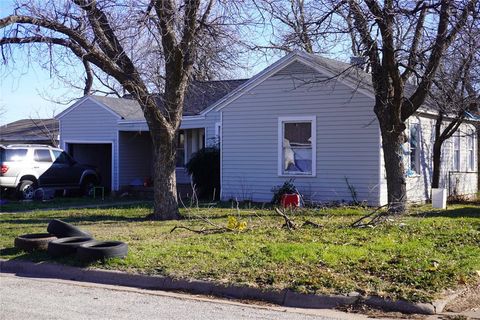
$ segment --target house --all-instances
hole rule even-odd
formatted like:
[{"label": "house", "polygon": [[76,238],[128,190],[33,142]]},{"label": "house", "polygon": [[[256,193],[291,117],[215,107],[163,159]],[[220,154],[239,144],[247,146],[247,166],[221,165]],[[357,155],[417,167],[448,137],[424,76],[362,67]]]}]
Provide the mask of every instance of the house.
[{"label": "house", "polygon": [[[129,98],[117,98],[96,96],[92,95],[83,97],[57,116],[60,122],[60,146],[66,150],[79,162],[94,165],[98,168],[102,176],[102,185],[111,190],[121,190],[127,187],[136,186],[143,186],[152,175],[152,146],[151,139],[147,125],[139,105],[136,101]],[[185,166],[192,154],[215,140],[219,133],[220,113],[212,112],[207,114],[203,113],[205,106],[211,105],[246,81],[247,80],[229,80],[225,81],[195,82],[190,89],[185,99],[184,112],[179,135],[179,148],[177,152],[177,184],[190,184],[190,178],[186,172]]]},{"label": "house", "polygon": [[[215,139],[220,139],[221,155],[221,198],[258,201],[271,201],[273,188],[292,178],[304,197],[313,201],[352,201],[352,190],[359,201],[366,201],[373,206],[387,203],[387,192],[379,126],[373,111],[374,97],[370,75],[354,66],[318,56],[294,51],[248,80],[196,83],[197,92],[188,94],[179,139],[177,178],[179,183],[190,183],[183,167],[193,153]],[[102,153],[112,163],[104,169],[111,170],[111,188],[117,190],[129,185],[141,184],[143,178],[151,175],[151,144],[146,123],[138,105],[134,100],[90,96],[82,99],[59,115],[62,146],[76,156],[97,158]],[[409,120],[407,132],[409,140],[404,146],[408,199],[412,201],[424,201],[430,197],[430,186],[434,114],[425,107]],[[442,185],[458,193],[477,193],[477,171],[476,140],[473,121],[467,121],[456,135],[444,145],[442,176]]]},{"label": "house", "polygon": [[43,144],[57,146],[59,142],[58,138],[59,132],[59,120],[51,118],[53,119],[23,119],[0,126],[0,144],[6,145],[15,144]]}]

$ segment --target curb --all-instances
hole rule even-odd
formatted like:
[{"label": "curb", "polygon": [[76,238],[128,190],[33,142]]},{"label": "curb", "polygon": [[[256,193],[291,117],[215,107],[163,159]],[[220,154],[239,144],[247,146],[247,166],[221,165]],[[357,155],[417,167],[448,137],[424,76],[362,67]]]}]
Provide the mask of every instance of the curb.
[{"label": "curb", "polygon": [[153,276],[106,270],[81,268],[45,262],[36,263],[28,261],[12,260],[6,260],[0,259],[0,273],[9,273],[24,276],[50,278],[102,284],[124,286],[144,289],[170,291],[183,291],[196,294],[210,295],[243,300],[259,300],[289,307],[304,308],[331,309],[335,307],[360,303],[390,311],[398,311],[404,313],[414,313],[431,315],[441,313],[446,303],[444,299],[433,303],[414,303],[400,300],[396,301],[375,297],[331,295],[304,294],[285,289],[280,291],[268,290],[242,286],[224,285],[207,281],[179,279],[163,276]]}]

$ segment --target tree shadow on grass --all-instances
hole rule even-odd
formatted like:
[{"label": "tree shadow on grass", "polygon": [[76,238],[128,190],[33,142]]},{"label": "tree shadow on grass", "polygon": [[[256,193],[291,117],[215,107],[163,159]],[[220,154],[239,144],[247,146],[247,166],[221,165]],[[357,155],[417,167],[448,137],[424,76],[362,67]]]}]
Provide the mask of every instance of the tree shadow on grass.
[{"label": "tree shadow on grass", "polygon": [[9,247],[11,248],[6,248],[0,249],[0,257],[9,256],[15,256],[12,258],[8,260],[25,260],[33,262],[42,262],[50,259],[50,258],[45,251],[34,251],[30,252],[20,249],[13,247]]},{"label": "tree shadow on grass", "polygon": [[435,210],[413,214],[412,216],[417,217],[428,217],[426,218],[435,217],[458,218],[480,218],[480,206],[478,207],[466,206],[466,207],[449,210],[441,210],[439,211]]},{"label": "tree shadow on grass", "polygon": [[108,215],[91,215],[67,216],[63,216],[59,215],[51,218],[45,218],[45,217],[34,219],[35,218],[20,219],[12,219],[4,220],[0,221],[0,225],[5,224],[36,225],[41,224],[45,224],[45,228],[51,220],[55,219],[59,219],[65,222],[73,224],[95,223],[97,222],[106,223],[129,222],[138,222],[149,221],[144,217],[131,217]]},{"label": "tree shadow on grass", "polygon": [[97,263],[97,261],[80,261],[76,259],[74,254],[68,255],[61,257],[54,258],[49,255],[46,251],[40,251],[38,250],[30,252],[20,249],[13,247],[0,249],[0,257],[10,256],[14,256],[6,261],[26,261],[34,263],[40,263],[45,262],[75,267],[87,267],[93,264]]}]

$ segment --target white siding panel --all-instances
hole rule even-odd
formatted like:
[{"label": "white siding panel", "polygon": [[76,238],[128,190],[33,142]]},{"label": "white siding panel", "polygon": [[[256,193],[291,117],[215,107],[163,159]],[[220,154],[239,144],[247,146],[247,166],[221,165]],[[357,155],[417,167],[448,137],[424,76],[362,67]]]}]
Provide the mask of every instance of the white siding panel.
[{"label": "white siding panel", "polygon": [[[473,172],[467,168],[467,134],[470,130],[474,130],[474,126],[465,122],[459,127],[460,141],[460,169],[461,173],[454,173],[452,168],[453,154],[453,138],[448,139],[442,146],[442,158],[440,178],[440,188],[447,188],[451,195],[455,189],[458,194],[467,195],[472,195],[476,193],[477,187],[477,177],[476,168]],[[433,165],[433,150],[434,134],[433,132],[435,121],[431,116],[417,115],[409,119],[409,124],[419,123],[421,131],[420,168],[420,174],[406,178],[407,186],[407,200],[412,203],[416,202],[421,203],[431,198],[431,184]],[[381,194],[382,204],[386,204],[387,200],[387,185],[385,172],[383,168],[381,183]],[[477,164],[478,159],[475,159],[475,169]],[[383,167],[383,157],[382,159],[382,169]]]},{"label": "white siding panel", "polygon": [[[234,101],[223,109],[222,148],[222,198],[226,200],[231,199],[262,201],[270,201],[272,197],[271,187],[283,184],[290,177],[278,176],[277,172],[278,152],[278,118],[289,116],[316,116],[317,160],[315,177],[295,177],[295,184],[306,198],[316,201],[352,200],[345,178],[355,187],[359,200],[365,200],[374,205],[379,203],[379,148],[378,127],[373,110],[373,100],[340,83],[332,81],[308,83],[311,78],[319,79],[318,74],[300,75],[304,71],[312,71],[298,66],[301,72],[295,72],[295,66],[290,65],[288,72],[280,72],[280,76],[273,76]],[[285,76],[290,73],[296,73],[295,76]],[[302,82],[301,77],[308,80]]]}]

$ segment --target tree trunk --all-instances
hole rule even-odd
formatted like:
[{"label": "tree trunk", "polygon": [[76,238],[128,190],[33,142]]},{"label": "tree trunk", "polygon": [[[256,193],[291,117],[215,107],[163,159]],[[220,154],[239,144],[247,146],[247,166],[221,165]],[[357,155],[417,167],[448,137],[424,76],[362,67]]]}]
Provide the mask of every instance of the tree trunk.
[{"label": "tree trunk", "polygon": [[439,137],[436,137],[433,148],[433,163],[432,182],[431,187],[434,188],[439,188],[440,175],[441,165],[441,149],[443,142]]},{"label": "tree trunk", "polygon": [[176,184],[176,149],[177,145],[176,132],[168,129],[161,129],[159,130],[151,130],[153,146],[153,160],[154,178],[153,182],[154,186],[154,212],[150,217],[154,220],[176,220],[180,218],[178,207],[177,191]]},{"label": "tree trunk", "polygon": [[403,132],[399,133],[385,128],[382,125],[381,129],[382,139],[382,145],[383,149],[387,181],[389,212],[394,213],[402,213],[405,211],[407,198],[406,193],[406,186],[405,171],[402,150],[402,145],[404,141]]}]

